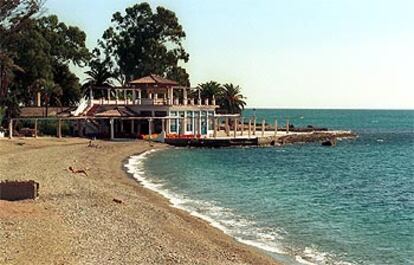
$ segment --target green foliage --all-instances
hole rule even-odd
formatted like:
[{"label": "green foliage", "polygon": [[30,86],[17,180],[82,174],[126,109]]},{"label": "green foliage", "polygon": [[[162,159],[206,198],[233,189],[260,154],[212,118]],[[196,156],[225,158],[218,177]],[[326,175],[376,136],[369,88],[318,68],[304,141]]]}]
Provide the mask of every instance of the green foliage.
[{"label": "green foliage", "polygon": [[189,85],[189,77],[184,68],[178,66],[179,62],[187,62],[189,58],[189,54],[183,48],[182,42],[186,35],[174,12],[162,7],[157,7],[154,13],[148,3],[140,3],[126,9],[124,15],[117,11],[112,18],[113,25],[106,30],[103,35],[103,39],[99,43],[100,47],[112,56],[117,68],[115,71],[122,83],[143,76],[153,73],[173,79],[184,85]]},{"label": "green foliage", "polygon": [[101,52],[99,49],[95,48],[92,53],[92,58],[89,63],[90,70],[84,72],[89,76],[86,80],[84,87],[93,86],[101,86],[108,87],[112,86],[112,78],[116,77],[113,71],[113,63],[109,55],[105,54],[102,58]]},{"label": "green foliage", "polygon": [[201,97],[203,99],[207,99],[205,98],[212,99],[213,97],[216,99],[216,103],[220,106],[219,111],[221,112],[234,114],[235,113],[239,113],[243,110],[246,105],[245,98],[241,93],[241,88],[232,84],[226,84],[222,85],[215,81],[210,81],[199,85]]},{"label": "green foliage", "polygon": [[222,109],[226,110],[227,113],[239,113],[243,110],[246,105],[245,98],[241,93],[241,88],[232,84],[224,84],[223,87],[223,94],[221,98],[220,103]]},{"label": "green foliage", "polygon": [[0,0],[0,34],[4,34],[13,32],[18,30],[25,22],[29,17],[38,12],[41,6],[42,2],[41,0]]},{"label": "green foliage", "polygon": [[199,85],[201,97],[203,99],[207,99],[205,98],[211,99],[214,97],[213,96],[218,100],[220,99],[223,92],[223,90],[222,85],[215,81],[210,81]]},{"label": "green foliage", "polygon": [[3,42],[3,46],[6,47],[14,63],[19,69],[12,70],[13,78],[9,84],[9,88],[5,97],[15,96],[19,103],[28,105],[32,103],[35,93],[42,92],[43,101],[45,106],[54,105],[74,105],[79,99],[81,95],[81,89],[78,78],[69,70],[69,63],[80,66],[84,66],[90,57],[89,52],[85,46],[86,34],[77,27],[68,26],[58,20],[57,16],[50,16],[37,19],[28,19],[20,31],[7,35]]},{"label": "green foliage", "polygon": [[[38,124],[38,129],[39,135],[43,135],[56,136],[57,134],[58,121],[56,120],[40,120]],[[62,121],[61,129],[62,131],[62,135],[70,135],[71,131],[70,130],[70,126],[69,122]]]},{"label": "green foliage", "polygon": [[1,124],[3,124],[3,122],[5,115],[5,109],[6,111],[5,107],[1,106],[0,107],[0,127],[1,129]]},{"label": "green foliage", "polygon": [[[5,116],[7,116],[11,113],[16,112],[16,92],[9,96],[9,85],[14,77],[14,71],[22,71],[22,69],[14,62],[13,53],[9,48],[7,44],[9,36],[18,32],[19,32],[32,15],[38,12],[42,3],[41,0],[18,0],[8,1],[2,0],[0,3],[0,108]],[[2,123],[4,120],[2,117]]]}]

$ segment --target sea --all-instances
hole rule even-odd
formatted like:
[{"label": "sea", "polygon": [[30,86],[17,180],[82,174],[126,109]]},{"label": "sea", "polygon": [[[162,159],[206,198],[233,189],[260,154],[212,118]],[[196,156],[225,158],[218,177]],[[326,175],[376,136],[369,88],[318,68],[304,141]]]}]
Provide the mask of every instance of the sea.
[{"label": "sea", "polygon": [[170,200],[172,205],[204,219],[241,242],[257,247],[282,263],[290,265],[305,264],[393,264],[414,264],[414,110],[328,110],[294,109],[249,109],[244,111],[243,116],[264,119],[272,125],[275,118],[281,127],[287,120],[296,127],[312,126],[351,130],[358,134],[357,138],[338,141],[336,147],[324,147],[318,143],[289,145],[272,147],[205,149],[175,148],[147,153],[131,157],[126,167],[145,186],[162,194]]}]

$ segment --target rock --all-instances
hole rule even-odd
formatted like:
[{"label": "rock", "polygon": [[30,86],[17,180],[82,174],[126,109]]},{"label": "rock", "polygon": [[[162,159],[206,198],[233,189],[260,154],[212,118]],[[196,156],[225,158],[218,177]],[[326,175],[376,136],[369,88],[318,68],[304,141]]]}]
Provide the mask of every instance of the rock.
[{"label": "rock", "polygon": [[334,146],[334,145],[333,141],[329,140],[325,141],[324,141],[320,144],[323,146]]}]

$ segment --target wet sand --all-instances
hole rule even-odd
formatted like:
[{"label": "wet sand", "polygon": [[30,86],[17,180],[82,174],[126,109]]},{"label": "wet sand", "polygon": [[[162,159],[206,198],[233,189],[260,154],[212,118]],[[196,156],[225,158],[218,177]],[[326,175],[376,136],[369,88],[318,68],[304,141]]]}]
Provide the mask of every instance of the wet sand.
[{"label": "wet sand", "polygon": [[[54,138],[24,139],[17,139],[12,140],[0,139],[0,180],[32,179],[40,183],[40,197],[34,201],[8,202],[0,200],[0,264],[277,264],[274,260],[254,248],[241,244],[206,222],[181,210],[171,207],[168,201],[160,195],[143,187],[125,173],[123,166],[128,156],[156,148],[165,148],[165,146],[141,141],[129,142],[109,142],[97,141],[98,148],[88,146],[88,140],[73,138],[58,139]],[[69,167],[86,170],[87,176],[81,173],[77,174],[70,171]]]}]

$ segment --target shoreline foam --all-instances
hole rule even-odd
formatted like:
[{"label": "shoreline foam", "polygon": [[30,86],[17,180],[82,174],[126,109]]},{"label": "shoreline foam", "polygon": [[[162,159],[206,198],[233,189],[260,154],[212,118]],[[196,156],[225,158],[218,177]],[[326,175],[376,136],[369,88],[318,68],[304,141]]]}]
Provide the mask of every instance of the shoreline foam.
[{"label": "shoreline foam", "polygon": [[[220,230],[226,234],[232,237],[241,243],[251,246],[266,252],[275,259],[275,255],[282,255],[292,259],[291,263],[295,261],[295,257],[291,257],[286,252],[282,250],[280,246],[274,245],[272,246],[271,242],[262,242],[257,239],[245,239],[240,236],[235,235],[233,231],[219,221],[206,214],[198,212],[197,209],[185,206],[186,203],[202,203],[206,204],[209,202],[203,202],[191,199],[187,199],[180,195],[163,188],[164,185],[160,183],[155,183],[146,177],[143,167],[144,162],[149,155],[160,150],[154,149],[136,155],[130,156],[124,166],[132,177],[146,188],[160,194],[164,197],[171,203],[172,207],[186,211],[191,215],[199,218],[207,222],[212,226]],[[233,226],[245,226],[241,223],[249,221],[245,220],[241,221],[241,219],[236,217],[239,221],[229,220],[226,221],[234,221]],[[300,259],[296,258],[296,261],[300,264],[305,264],[309,265],[314,263],[307,262],[302,258]],[[227,211],[224,208],[212,205],[207,205],[216,208],[218,212]],[[279,259],[275,261],[281,262]]]},{"label": "shoreline foam", "polygon": [[[232,238],[204,221],[174,207],[161,195],[139,184],[125,173],[124,164],[129,156],[149,149],[162,148],[166,146],[141,141],[131,142],[116,142],[96,141],[101,148],[87,148],[89,140],[74,138],[42,138],[36,139],[17,138],[10,141],[0,141],[0,179],[26,179],[30,171],[30,177],[41,184],[40,198],[36,201],[14,202],[10,204],[0,203],[0,211],[5,214],[0,219],[0,243],[5,248],[0,254],[0,262],[12,265],[24,264],[30,261],[35,264],[63,263],[76,264],[146,264],[150,265],[167,264],[226,264],[230,265],[259,264],[279,264],[261,251],[237,242]],[[68,165],[88,169],[88,176],[74,174],[67,170]],[[116,198],[123,203],[113,202]]]},{"label": "shoreline foam", "polygon": [[[281,235],[271,235],[263,233],[263,237],[269,239],[268,241],[264,240],[260,241],[258,234],[261,232],[253,232],[248,235],[257,237],[252,239],[247,239],[237,235],[237,233],[230,228],[228,226],[239,226],[239,229],[249,224],[243,225],[243,222],[250,222],[232,215],[233,219],[227,218],[227,220],[217,220],[207,214],[200,213],[196,207],[190,207],[186,204],[194,203],[211,205],[204,205],[211,208],[216,208],[216,212],[228,212],[229,209],[214,205],[209,202],[200,201],[192,199],[188,199],[163,187],[163,183],[155,183],[146,177],[143,165],[149,155],[161,150],[153,149],[137,155],[130,156],[124,166],[132,177],[146,188],[156,192],[163,196],[171,203],[172,207],[183,210],[194,216],[206,221],[212,226],[220,230],[241,243],[251,246],[264,251],[278,262],[283,262],[287,260],[290,264],[298,264],[309,265],[326,264],[326,253],[320,253],[312,249],[307,247],[302,255],[296,254],[290,254],[283,250],[282,247],[269,240],[273,240],[277,237],[281,237]],[[339,262],[338,264],[350,265],[352,264]],[[227,222],[227,226],[223,222]],[[234,222],[230,224],[229,222]]]}]

